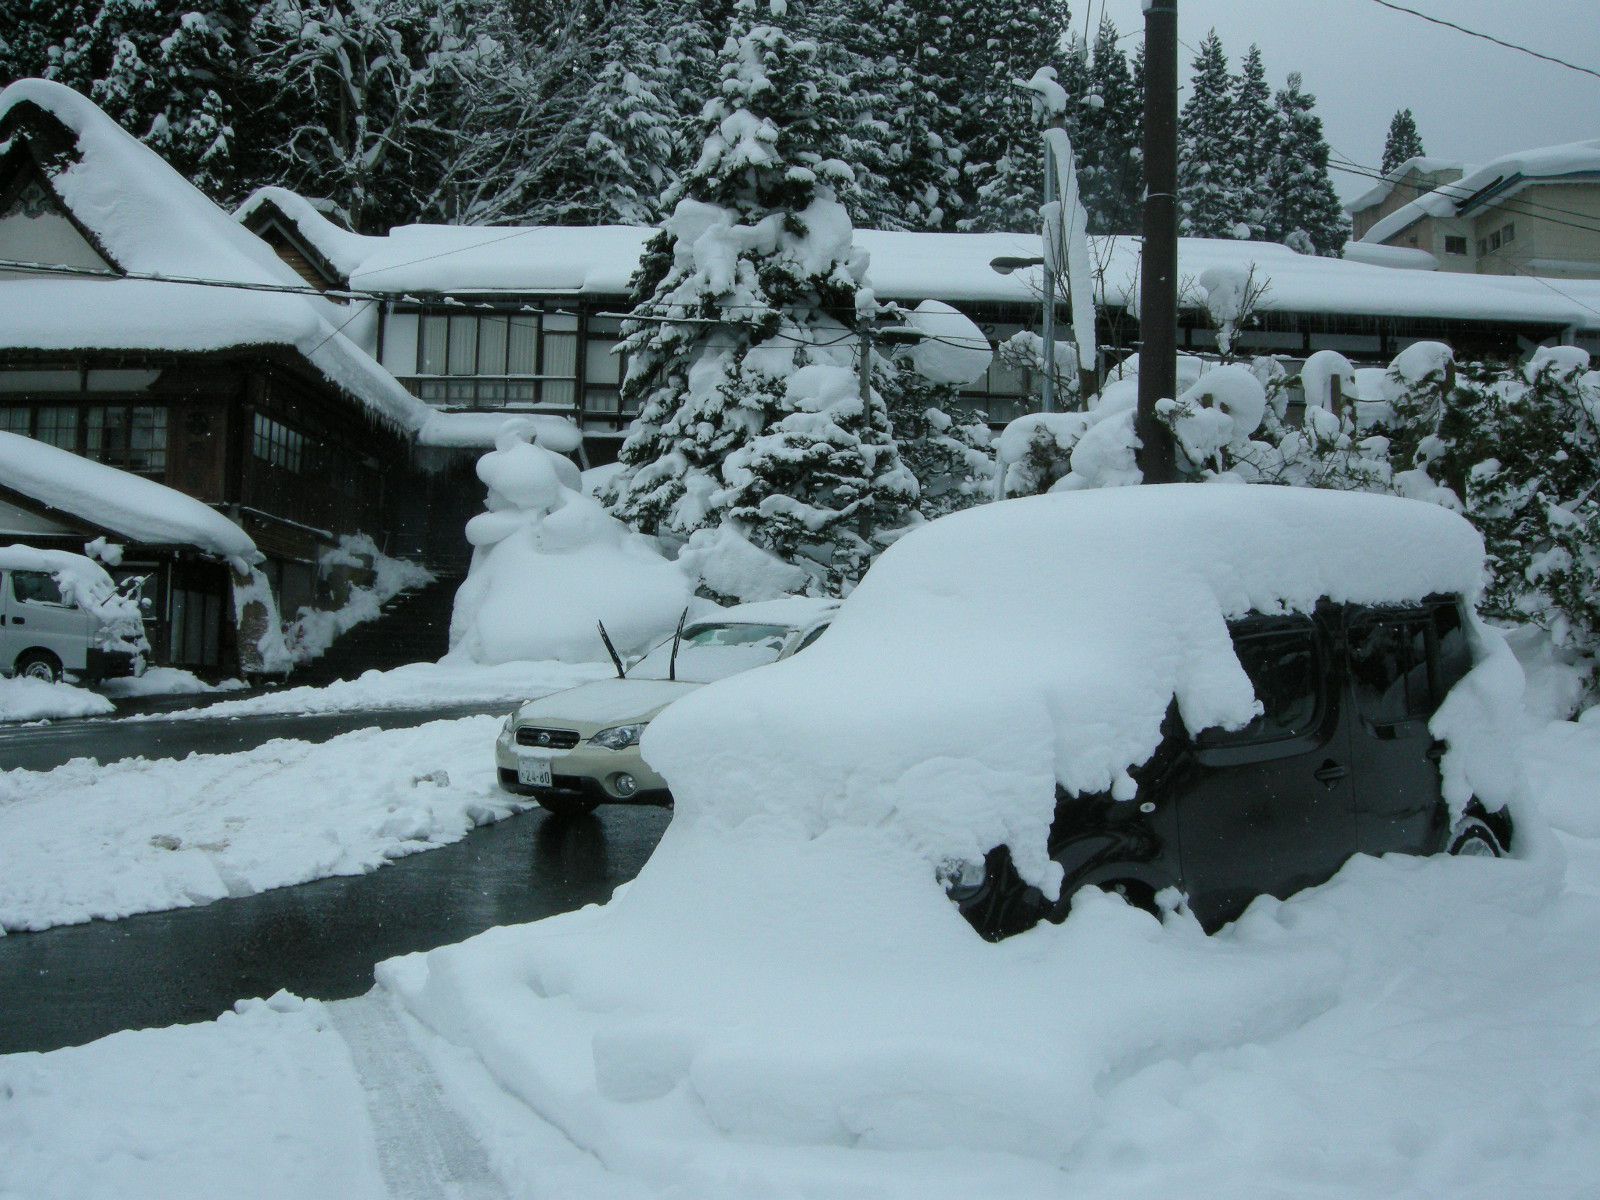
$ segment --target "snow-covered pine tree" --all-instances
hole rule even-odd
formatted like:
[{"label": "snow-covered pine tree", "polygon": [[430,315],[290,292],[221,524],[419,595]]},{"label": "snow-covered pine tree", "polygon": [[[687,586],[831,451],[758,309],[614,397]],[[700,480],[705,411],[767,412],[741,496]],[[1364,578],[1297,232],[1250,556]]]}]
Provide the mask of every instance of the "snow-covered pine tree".
[{"label": "snow-covered pine tree", "polygon": [[677,55],[683,4],[662,5],[651,0],[616,0],[608,14],[605,43],[593,82],[575,118],[584,139],[573,143],[574,154],[559,188],[542,188],[548,196],[561,196],[562,210],[550,216],[565,223],[646,225],[661,219],[660,197],[675,179],[678,135]]},{"label": "snow-covered pine tree", "polygon": [[1080,109],[1074,143],[1080,154],[1080,182],[1092,232],[1132,234],[1140,230],[1143,185],[1142,152],[1143,96],[1136,91],[1128,59],[1120,48],[1117,30],[1109,18],[1103,18],[1096,37],[1089,74],[1086,102]]},{"label": "snow-covered pine tree", "polygon": [[1269,215],[1269,175],[1279,139],[1278,130],[1279,121],[1259,47],[1252,44],[1244,59],[1236,83],[1234,105],[1237,136],[1238,170],[1243,182],[1246,199],[1244,220],[1254,240],[1265,237]]},{"label": "snow-covered pine tree", "polygon": [[969,205],[957,225],[968,231],[1029,231],[1037,228],[1042,182],[1042,141],[1031,95],[1016,85],[1044,66],[1063,69],[1062,37],[1070,26],[1070,11],[1064,0],[992,0],[986,7],[970,9],[959,18],[955,52],[962,56],[962,76],[964,91],[962,141],[966,154],[962,174]]},{"label": "snow-covered pine tree", "polygon": [[1236,104],[1236,88],[1220,38],[1213,29],[1203,41],[1193,63],[1189,97],[1180,115],[1179,181],[1180,230],[1187,236],[1225,238],[1240,236],[1241,228],[1246,229],[1251,200],[1240,160],[1241,133]]},{"label": "snow-covered pine tree", "polygon": [[634,320],[624,327],[630,364],[623,387],[625,402],[641,406],[641,417],[621,450],[622,468],[606,495],[613,512],[635,528],[673,540],[741,541],[802,568],[806,590],[824,592],[852,585],[888,537],[911,521],[917,484],[898,457],[882,396],[858,392],[852,336],[866,265],[835,187],[850,182],[850,168],[837,159],[815,76],[816,43],[791,36],[780,24],[798,16],[783,0],[737,0],[735,29],[720,53],[720,93],[703,109],[701,156],[671,195],[674,211],[648,246],[633,284]]},{"label": "snow-covered pine tree", "polygon": [[851,167],[853,180],[839,195],[854,223],[863,227],[896,229],[906,227],[902,211],[891,189],[890,176],[895,167],[896,117],[908,100],[908,80],[898,40],[902,6],[894,3],[885,13],[871,0],[820,0],[807,11],[811,19],[804,33],[817,43],[815,70],[818,78],[820,101],[838,138],[836,154]]},{"label": "snow-covered pine tree", "polygon": [[1396,112],[1391,120],[1383,152],[1380,170],[1382,174],[1387,175],[1412,158],[1423,156],[1425,152],[1412,110],[1407,108]]},{"label": "snow-covered pine tree", "polygon": [[1315,97],[1303,90],[1299,72],[1289,74],[1286,86],[1274,98],[1279,118],[1279,140],[1269,174],[1271,208],[1267,225],[1268,238],[1281,242],[1302,253],[1339,257],[1349,234],[1349,223],[1339,202],[1328,169],[1330,149],[1322,134],[1322,122],[1315,112]]},{"label": "snow-covered pine tree", "polygon": [[108,0],[99,4],[52,4],[22,0],[0,9],[5,49],[0,52],[0,82],[32,74],[54,79],[90,96],[126,129],[156,149],[198,185],[222,199],[230,199],[239,191],[234,123],[240,115],[241,56],[239,50],[250,12],[241,0],[212,0],[203,4],[139,0]]}]

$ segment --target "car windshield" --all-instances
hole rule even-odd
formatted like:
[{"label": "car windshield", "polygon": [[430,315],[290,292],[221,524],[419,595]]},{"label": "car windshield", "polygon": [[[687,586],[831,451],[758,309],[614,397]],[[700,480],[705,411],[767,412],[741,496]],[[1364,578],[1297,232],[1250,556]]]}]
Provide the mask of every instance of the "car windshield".
[{"label": "car windshield", "polygon": [[[684,681],[708,683],[776,661],[791,630],[788,626],[767,624],[717,623],[692,625],[685,630],[677,655],[676,678]],[[653,649],[628,672],[629,678],[668,679],[674,639],[669,638]]]}]

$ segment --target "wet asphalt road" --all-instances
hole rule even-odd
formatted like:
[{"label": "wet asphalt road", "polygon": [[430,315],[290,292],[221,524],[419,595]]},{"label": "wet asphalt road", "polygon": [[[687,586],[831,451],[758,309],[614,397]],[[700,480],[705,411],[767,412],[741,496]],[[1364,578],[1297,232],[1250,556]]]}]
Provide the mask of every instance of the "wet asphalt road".
[{"label": "wet asphalt road", "polygon": [[92,757],[103,763],[131,757],[158,759],[182,758],[191,753],[228,753],[253,748],[278,737],[320,742],[357,729],[411,727],[434,720],[508,711],[508,701],[416,709],[368,710],[354,712],[303,715],[295,714],[179,719],[130,720],[116,717],[17,725],[0,725],[0,770],[15,768],[46,771],[78,757]]},{"label": "wet asphalt road", "polygon": [[591,817],[566,822],[534,810],[475,831],[458,843],[395,861],[370,874],[319,881],[197,907],[0,937],[0,1053],[73,1046],[114,1031],[213,1018],[242,997],[267,996],[281,988],[322,1000],[356,996],[371,988],[375,961],[460,940],[496,925],[524,922],[606,900],[617,885],[635,877],[671,819],[668,809],[610,807]]}]

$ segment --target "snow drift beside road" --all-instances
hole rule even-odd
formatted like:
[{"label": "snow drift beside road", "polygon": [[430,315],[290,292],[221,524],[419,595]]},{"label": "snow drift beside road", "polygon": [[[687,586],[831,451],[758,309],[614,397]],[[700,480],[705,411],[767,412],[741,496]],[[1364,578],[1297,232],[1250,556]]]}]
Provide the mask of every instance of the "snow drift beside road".
[{"label": "snow drift beside road", "polygon": [[92,691],[63,682],[55,683],[24,677],[0,677],[0,722],[16,722],[99,716],[114,712],[114,705],[109,699]]},{"label": "snow drift beside road", "polygon": [[103,766],[84,758],[47,772],[0,771],[0,930],[25,930],[200,904],[324,877],[368,872],[395,858],[457,840],[474,826],[501,818],[523,806],[495,783],[491,751],[500,719],[479,717],[392,730],[361,730],[320,744],[278,740],[246,752],[159,761],[132,759]]}]

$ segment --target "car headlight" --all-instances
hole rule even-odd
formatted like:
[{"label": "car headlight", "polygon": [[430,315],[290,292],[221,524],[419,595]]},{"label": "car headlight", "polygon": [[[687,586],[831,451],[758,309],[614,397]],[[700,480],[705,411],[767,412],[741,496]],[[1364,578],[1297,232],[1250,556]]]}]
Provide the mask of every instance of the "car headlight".
[{"label": "car headlight", "polygon": [[646,726],[645,722],[608,728],[600,731],[588,740],[593,744],[615,751],[619,751],[637,744]]}]

